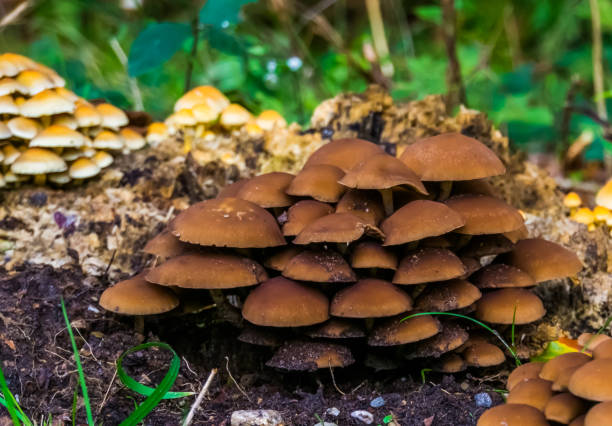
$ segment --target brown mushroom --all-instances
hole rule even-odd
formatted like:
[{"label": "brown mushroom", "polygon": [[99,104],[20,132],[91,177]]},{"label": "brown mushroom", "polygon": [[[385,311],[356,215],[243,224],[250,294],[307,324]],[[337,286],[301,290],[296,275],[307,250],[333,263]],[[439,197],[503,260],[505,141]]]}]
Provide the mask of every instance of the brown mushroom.
[{"label": "brown mushroom", "polygon": [[318,149],[309,157],[304,167],[304,169],[314,165],[323,164],[333,165],[339,168],[345,172],[353,168],[362,161],[375,155],[383,153],[382,147],[367,141],[359,139],[339,139],[332,141]]},{"label": "brown mushroom", "polygon": [[146,281],[143,274],[139,274],[131,278],[119,282],[105,290],[100,297],[99,304],[105,309],[116,313],[130,315],[147,315],[158,314],[170,311],[178,306],[179,300],[175,293],[169,289]]},{"label": "brown mushroom", "polygon": [[296,255],[289,260],[282,272],[282,275],[288,278],[301,281],[319,282],[323,283],[328,282],[332,283],[339,282],[353,282],[357,280],[355,273],[340,254],[332,250],[306,250]]},{"label": "brown mushroom", "polygon": [[295,176],[288,173],[280,172],[271,172],[251,178],[241,186],[236,195],[236,197],[256,204],[264,208],[286,207],[292,205],[294,200],[287,195],[286,191]]},{"label": "brown mushroom", "polygon": [[560,355],[548,361],[543,367],[539,375],[540,378],[554,382],[556,381],[562,372],[573,367],[582,366],[591,360],[591,357],[584,353],[578,352],[568,352]]},{"label": "brown mushroom", "polygon": [[569,391],[576,396],[593,401],[612,401],[612,359],[597,359],[586,363],[577,369],[571,377],[569,384]]},{"label": "brown mushroom", "polygon": [[332,300],[330,310],[331,315],[349,318],[371,318],[392,316],[409,311],[412,307],[412,302],[408,294],[404,292],[389,282],[379,279],[368,278],[360,280],[355,284],[338,292]]},{"label": "brown mushroom", "polygon": [[383,237],[382,232],[377,228],[364,222],[356,215],[349,213],[334,213],[319,218],[307,225],[296,237],[292,243],[301,245],[312,243],[330,242],[341,243],[349,243],[357,240],[365,234],[376,236]]},{"label": "brown mushroom", "polygon": [[541,301],[538,296],[528,290],[517,288],[507,288],[493,291],[484,295],[477,302],[476,318],[489,323],[498,324],[515,324],[517,325],[530,323],[538,320],[544,316],[546,312]]},{"label": "brown mushroom", "polygon": [[593,353],[593,359],[612,359],[612,339],[608,338],[598,344],[592,349]]},{"label": "brown mushroom", "polygon": [[459,214],[465,222],[463,226],[455,230],[455,232],[471,235],[490,234],[495,234],[513,231],[518,229],[523,225],[524,221],[521,215],[518,211],[501,200],[495,198],[482,195],[471,195],[465,194],[452,197],[445,201],[446,205]]},{"label": "brown mushroom", "polygon": [[314,371],[322,368],[345,367],[355,362],[350,350],[346,347],[335,343],[307,342],[296,341],[287,343],[280,348],[266,364],[266,366],[291,371]]},{"label": "brown mushroom", "polygon": [[[237,198],[239,192],[242,188],[248,181],[250,179],[241,179],[237,181],[223,187],[218,194],[216,198],[218,199],[229,198],[227,197]],[[191,155],[191,151],[190,153],[189,155]]]},{"label": "brown mushroom", "polygon": [[166,229],[147,242],[147,243],[142,250],[143,252],[164,258],[170,258],[182,254],[189,248],[188,244],[182,242],[167,229]]},{"label": "brown mushroom", "polygon": [[478,420],[477,426],[549,426],[544,414],[539,410],[530,405],[513,403],[506,403],[486,410]]},{"label": "brown mushroom", "polygon": [[351,260],[351,266],[354,268],[375,268],[396,270],[397,266],[397,257],[395,253],[384,247],[379,243],[367,241],[358,243],[352,251]]},{"label": "brown mushroom", "polygon": [[518,383],[534,378],[539,378],[539,375],[545,363],[541,362],[531,362],[520,365],[512,371],[508,377],[506,387],[510,392]]},{"label": "brown mushroom", "polygon": [[449,281],[428,286],[419,296],[416,300],[415,305],[419,310],[443,312],[465,308],[471,305],[481,297],[481,292],[472,284],[466,280],[454,279]]},{"label": "brown mushroom", "polygon": [[439,333],[428,339],[423,340],[408,346],[406,355],[408,359],[417,358],[432,357],[437,358],[444,354],[454,350],[460,347],[468,340],[469,336],[467,332],[460,326],[454,322],[450,321],[441,321],[441,329]]},{"label": "brown mushroom", "polygon": [[286,236],[293,236],[297,235],[308,225],[317,219],[330,214],[333,213],[333,207],[327,204],[313,200],[302,200],[291,206],[287,211],[287,220],[282,226],[283,234]]},{"label": "brown mushroom", "polygon": [[347,338],[360,338],[365,336],[364,330],[355,322],[348,320],[336,318],[333,318],[322,324],[314,327],[314,328],[306,333],[309,337],[316,338],[342,339]]},{"label": "brown mushroom", "polygon": [[283,247],[265,259],[264,264],[265,267],[279,272],[284,270],[288,262],[295,256],[303,251],[302,248],[291,245]]},{"label": "brown mushroom", "polygon": [[539,378],[528,379],[517,384],[509,393],[506,401],[509,403],[524,404],[532,406],[543,412],[553,393],[551,388],[552,384],[550,381]]},{"label": "brown mushroom", "polygon": [[552,396],[546,405],[544,411],[545,415],[548,420],[564,424],[569,424],[574,419],[586,411],[586,407],[583,400],[580,399],[571,394],[566,392],[567,393],[562,393]]},{"label": "brown mushroom", "polygon": [[460,252],[462,256],[475,257],[480,257],[505,253],[510,252],[513,248],[515,244],[502,234],[494,234],[492,235],[480,235],[472,237],[468,243],[463,247],[462,247]]},{"label": "brown mushroom", "polygon": [[368,345],[373,346],[392,346],[415,342],[429,338],[437,334],[441,329],[440,323],[434,316],[428,315],[417,316],[403,320],[407,315],[400,315],[400,316],[386,320],[375,326],[368,339]]},{"label": "brown mushroom", "polygon": [[609,425],[612,418],[612,401],[607,401],[595,405],[588,411],[584,420],[584,426],[605,426]]},{"label": "brown mushroom", "polygon": [[457,373],[466,370],[467,366],[465,361],[459,354],[453,353],[446,353],[441,356],[439,360],[432,365],[432,370],[438,372],[451,374],[452,373]]},{"label": "brown mushroom", "polygon": [[357,216],[370,225],[378,225],[385,217],[384,209],[380,193],[376,191],[358,190],[349,189],[342,197],[337,204],[336,209],[336,213],[351,213]]},{"label": "brown mushroom", "polygon": [[468,340],[468,347],[461,353],[468,366],[481,367],[486,367],[495,366],[503,363],[506,359],[502,350],[495,345],[484,341],[478,341],[471,344],[470,345]]},{"label": "brown mushroom", "polygon": [[460,277],[466,273],[466,268],[462,261],[452,252],[448,249],[436,248],[423,248],[410,253],[401,259],[399,266],[393,278],[393,283],[407,285],[449,280]]},{"label": "brown mushroom", "polygon": [[536,284],[530,276],[516,267],[502,264],[490,264],[482,268],[471,276],[470,279],[479,289],[490,288],[521,287],[530,287]]},{"label": "brown mushroom", "polygon": [[344,186],[337,182],[344,176],[344,172],[339,168],[335,166],[326,164],[319,164],[302,169],[294,178],[286,191],[288,195],[304,197],[310,197],[318,201],[325,202],[337,202],[347,189]]}]

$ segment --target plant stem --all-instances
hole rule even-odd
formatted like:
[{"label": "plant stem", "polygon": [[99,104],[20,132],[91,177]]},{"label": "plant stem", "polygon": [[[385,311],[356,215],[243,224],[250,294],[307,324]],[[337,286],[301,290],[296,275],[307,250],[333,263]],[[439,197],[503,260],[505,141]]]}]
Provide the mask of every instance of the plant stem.
[{"label": "plant stem", "polygon": [[199,36],[200,30],[197,15],[191,22],[193,37],[193,42],[191,48],[189,59],[187,65],[185,76],[185,80],[184,93],[185,93],[191,89],[192,81],[193,68],[195,60],[197,53],[197,49],[199,40]]},{"label": "plant stem", "polygon": [[598,114],[602,119],[607,119],[607,112],[603,95],[604,89],[604,74],[602,62],[602,40],[600,16],[598,0],[589,0],[591,12],[593,47],[592,45],[593,77],[594,93]]},{"label": "plant stem", "polygon": [[460,104],[467,105],[465,90],[462,82],[460,66],[456,50],[456,14],[454,4],[454,0],[441,0],[442,8],[442,30],[444,37],[445,45],[449,63],[448,64],[446,76],[447,88],[446,107],[449,112]]},{"label": "plant stem", "polygon": [[389,57],[389,49],[384,30],[384,24],[379,0],[365,0],[374,46],[378,58],[381,63],[381,68],[382,72],[385,77],[393,77],[394,69]]}]

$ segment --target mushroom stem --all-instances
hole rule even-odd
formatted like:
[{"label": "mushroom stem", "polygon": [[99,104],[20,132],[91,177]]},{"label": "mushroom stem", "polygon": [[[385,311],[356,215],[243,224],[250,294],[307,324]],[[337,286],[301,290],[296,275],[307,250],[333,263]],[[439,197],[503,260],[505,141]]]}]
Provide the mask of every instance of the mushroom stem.
[{"label": "mushroom stem", "polygon": [[348,243],[337,243],[336,245],[338,250],[342,255],[346,255],[348,251]]},{"label": "mushroom stem", "polygon": [[46,175],[44,174],[38,174],[34,176],[34,184],[37,185],[44,185],[46,181]]},{"label": "mushroom stem", "polygon": [[455,243],[455,247],[457,250],[464,247],[465,246],[469,243],[472,237],[471,235],[465,234],[461,234],[458,238]]},{"label": "mushroom stem", "polygon": [[198,124],[195,130],[195,136],[196,138],[200,138],[203,136],[206,129],[205,125],[203,124]]},{"label": "mushroom stem", "polygon": [[136,315],[134,318],[134,330],[139,334],[144,335],[144,316],[140,315]]},{"label": "mushroom stem", "polygon": [[393,200],[393,193],[391,188],[388,188],[379,190],[381,194],[384,208],[386,216],[390,216],[393,212],[394,211]]},{"label": "mushroom stem", "polygon": [[438,201],[443,201],[447,199],[450,195],[452,188],[453,184],[452,181],[444,181],[440,183],[440,191],[438,197]]},{"label": "mushroom stem", "polygon": [[212,298],[218,311],[219,315],[221,319],[234,324],[239,324],[241,319],[240,314],[230,305],[225,296],[221,290],[209,290]]},{"label": "mushroom stem", "polygon": [[47,115],[40,117],[41,123],[45,129],[47,126],[48,128],[51,123],[51,116]]},{"label": "mushroom stem", "polygon": [[184,140],[183,149],[184,153],[187,153],[191,151],[192,150],[192,146],[193,138],[191,134],[190,133],[186,133],[184,136]]},{"label": "mushroom stem", "polygon": [[372,318],[366,318],[365,321],[365,327],[368,331],[372,330],[374,326],[374,321],[376,321]]}]

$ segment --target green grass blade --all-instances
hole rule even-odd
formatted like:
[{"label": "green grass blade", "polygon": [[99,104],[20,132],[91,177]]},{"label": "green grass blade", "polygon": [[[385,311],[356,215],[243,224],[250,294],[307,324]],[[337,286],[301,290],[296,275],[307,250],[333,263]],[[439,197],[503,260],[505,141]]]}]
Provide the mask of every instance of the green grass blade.
[{"label": "green grass blade", "polygon": [[79,353],[74,336],[70,322],[68,317],[63,298],[61,298],[61,306],[63,315],[66,325],[70,339],[78,372],[80,385],[82,390],[82,394],[86,411],[87,419],[89,426],[95,426],[93,419],[90,402],[88,394],[87,387],[84,374],[81,363]]},{"label": "green grass blade", "polygon": [[[131,348],[124,352],[117,360],[117,375],[122,383],[130,389],[147,397],[130,415],[130,416],[121,423],[120,426],[135,426],[155,408],[162,399],[170,399],[193,395],[193,392],[168,392],[177,378],[180,366],[180,359],[174,350],[167,344],[160,342],[149,342]],[[168,371],[158,386],[153,389],[138,382],[128,376],[122,366],[123,359],[130,354],[151,347],[157,347],[169,350],[173,356]]]},{"label": "green grass blade", "polygon": [[512,348],[516,348],[515,341],[515,325],[516,315],[517,305],[514,306],[512,325],[511,326],[511,342]]},{"label": "green grass blade", "polygon": [[18,406],[15,401],[14,397],[8,388],[3,372],[0,366],[0,391],[2,392],[3,398],[0,398],[0,404],[6,407],[8,411],[12,421],[15,426],[20,426],[22,421],[26,423],[20,415],[21,414],[17,408]]}]

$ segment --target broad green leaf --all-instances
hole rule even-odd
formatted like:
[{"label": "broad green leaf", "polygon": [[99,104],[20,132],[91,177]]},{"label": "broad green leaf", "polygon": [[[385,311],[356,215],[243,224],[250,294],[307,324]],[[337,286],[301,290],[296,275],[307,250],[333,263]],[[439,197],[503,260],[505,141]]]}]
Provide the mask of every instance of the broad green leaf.
[{"label": "broad green leaf", "polygon": [[211,26],[206,26],[202,33],[202,38],[207,40],[210,46],[211,47],[229,55],[242,55],[246,51],[240,39],[231,34],[228,33],[222,29]]},{"label": "broad green leaf", "polygon": [[257,1],[258,0],[207,0],[203,7],[201,9],[199,15],[199,20],[201,24],[210,25],[220,28],[224,28],[240,21],[239,13],[243,5]]},{"label": "broad green leaf", "polygon": [[180,49],[183,44],[191,35],[191,30],[188,24],[164,22],[150,24],[139,34],[132,44],[129,54],[128,61],[128,71],[130,76],[138,76],[162,64],[168,60]]}]

